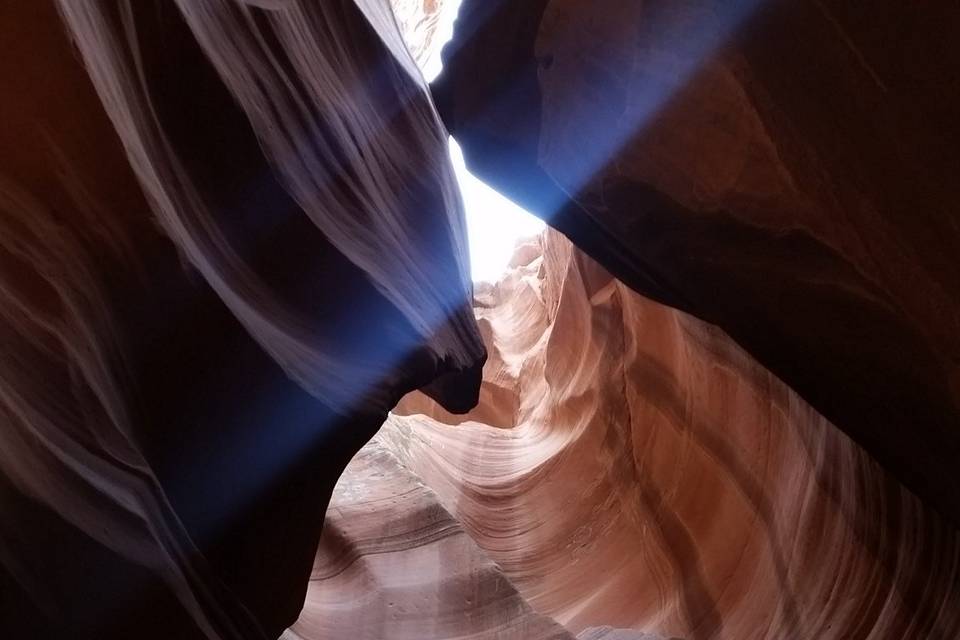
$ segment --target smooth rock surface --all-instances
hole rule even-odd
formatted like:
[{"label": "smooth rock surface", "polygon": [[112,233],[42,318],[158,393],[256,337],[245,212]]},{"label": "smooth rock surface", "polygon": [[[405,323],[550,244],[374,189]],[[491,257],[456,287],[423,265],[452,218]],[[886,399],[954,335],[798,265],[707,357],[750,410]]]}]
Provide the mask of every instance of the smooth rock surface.
[{"label": "smooth rock surface", "polygon": [[475,401],[484,349],[471,312],[462,208],[439,119],[386,0],[282,1],[189,0],[47,1],[0,3],[0,414],[0,638],[274,639],[298,618],[330,493],[347,462],[375,432],[396,400],[414,388],[426,388],[450,410],[467,409]]},{"label": "smooth rock surface", "polygon": [[468,169],[559,230],[634,290],[717,325],[866,450],[902,482],[956,523],[960,523],[960,364],[960,212],[958,90],[960,7],[948,0],[926,3],[921,11],[903,2],[658,0],[465,0],[433,91],[440,115],[462,148]]},{"label": "smooth rock surface", "polygon": [[359,640],[452,640],[456,639],[553,640],[574,640],[572,635],[552,620],[533,611],[494,562],[476,544],[438,500],[435,494],[399,463],[375,438],[349,463],[332,496],[301,619],[282,637],[292,640],[317,640],[329,638],[355,638]]},{"label": "smooth rock surface", "polygon": [[[574,636],[549,618],[534,612],[500,569],[441,504],[434,494],[375,437],[351,460],[332,495],[304,609],[299,620],[280,640],[308,640],[341,637],[375,640],[451,640],[460,639],[573,640]],[[584,629],[576,640],[663,640],[650,634],[607,626]]]},{"label": "smooth rock surface", "polygon": [[[517,410],[509,417],[483,405],[495,397],[486,393],[475,411],[450,424],[426,402],[411,394],[390,418],[378,437],[428,486],[534,607],[575,632],[602,625],[694,639],[952,639],[960,635],[960,534],[909,491],[856,444],[716,327],[640,296],[570,245],[558,232],[550,231],[517,251],[527,257],[494,286],[478,290],[475,309],[490,344],[483,384],[515,393]],[[497,425],[483,423],[492,414],[500,419]]]}]

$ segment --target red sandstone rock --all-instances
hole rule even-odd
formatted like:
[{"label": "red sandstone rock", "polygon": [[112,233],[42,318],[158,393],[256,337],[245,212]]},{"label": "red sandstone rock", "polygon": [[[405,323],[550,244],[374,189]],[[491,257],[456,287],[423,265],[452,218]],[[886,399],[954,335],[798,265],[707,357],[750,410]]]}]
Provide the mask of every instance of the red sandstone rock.
[{"label": "red sandstone rock", "polygon": [[461,205],[446,150],[446,137],[386,3],[366,0],[245,2],[229,0],[47,1],[2,4],[0,23],[0,414],[0,636],[58,638],[274,638],[295,620],[301,608],[329,494],[347,462],[377,429],[400,395],[440,378],[431,393],[451,410],[470,406],[476,395],[484,349],[471,312]]},{"label": "red sandstone rock", "polygon": [[860,5],[841,2],[675,1],[465,0],[434,91],[437,105],[473,172],[554,226],[636,291],[717,325],[874,456],[899,479],[956,523],[960,523],[960,486],[954,464],[960,455],[960,185],[955,151],[960,145],[958,82],[960,15],[955,2],[938,0],[919,9],[895,0]]},{"label": "red sandstone rock", "polygon": [[575,633],[602,624],[688,638],[782,639],[955,638],[960,632],[960,534],[874,462],[868,454],[714,326],[637,295],[552,230],[541,239],[542,257],[512,270],[479,299],[476,311],[481,323],[493,327],[484,379],[515,390],[519,408],[510,425],[489,426],[481,420],[492,411],[482,403],[455,426],[424,415],[391,416],[379,437],[429,487],[538,612],[551,616]]},{"label": "red sandstone rock", "polygon": [[[423,386],[450,411],[472,405],[483,351],[469,308],[462,219],[438,121],[386,2],[266,0],[113,3],[61,0],[71,45],[50,2],[0,7],[5,53],[0,60],[0,465],[0,631],[15,637],[274,638],[308,604],[289,637],[516,637],[645,638],[641,629],[693,638],[953,638],[960,634],[958,534],[932,507],[957,522],[960,382],[956,129],[957,11],[945,1],[920,10],[885,0],[865,8],[826,2],[468,1],[436,100],[473,169],[556,226],[623,280],[617,280],[555,235],[522,248],[503,282],[476,292],[480,331],[490,350],[477,409],[457,419],[433,401],[411,396],[343,480],[319,555],[314,554],[334,480],[402,393]],[[437,6],[425,2],[424,43]],[[635,290],[703,319],[636,296]]]},{"label": "red sandstone rock", "polygon": [[301,619],[282,638],[293,640],[314,640],[347,637],[359,640],[451,640],[455,639],[552,640],[574,640],[572,635],[555,622],[532,611],[498,566],[483,552],[429,490],[375,439],[352,460],[334,491]]}]

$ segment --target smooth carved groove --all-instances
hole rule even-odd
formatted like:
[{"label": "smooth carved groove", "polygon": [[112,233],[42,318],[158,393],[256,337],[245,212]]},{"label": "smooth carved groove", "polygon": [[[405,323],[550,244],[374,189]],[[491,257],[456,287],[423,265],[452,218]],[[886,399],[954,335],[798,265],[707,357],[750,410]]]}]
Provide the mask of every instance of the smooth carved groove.
[{"label": "smooth carved groove", "polygon": [[587,629],[576,637],[548,617],[534,612],[504,573],[474,541],[434,494],[391,453],[376,437],[350,462],[333,493],[303,612],[299,620],[280,640],[317,640],[336,637],[353,637],[362,640],[396,639],[429,640],[662,640],[658,636],[609,626]]},{"label": "smooth carved groove", "polygon": [[300,613],[330,493],[348,461],[378,429],[389,409],[407,392],[422,387],[451,411],[473,406],[485,353],[471,312],[463,214],[441,124],[387,4],[373,0],[306,2],[44,0],[0,5],[4,53],[0,60],[0,353],[0,636],[27,638],[275,639]]},{"label": "smooth carved groove", "polygon": [[438,500],[375,439],[352,460],[334,491],[304,607],[299,621],[283,637],[289,640],[310,640],[343,637],[371,640],[386,638],[401,640],[481,639],[530,640],[573,640],[573,636],[555,622],[532,611],[494,562],[482,551]]},{"label": "smooth carved groove", "polygon": [[[59,640],[638,640],[953,640],[960,638],[960,131],[960,13],[956,0],[846,2],[831,0],[463,0],[437,81],[427,84],[453,0],[20,0],[0,9],[0,638]],[[465,207],[447,145],[452,134],[473,173],[553,227],[520,245],[500,282],[474,286],[469,271]]]},{"label": "smooth carved groove", "polygon": [[[696,639],[721,638],[781,639],[954,638],[960,631],[960,534],[889,475],[859,447],[715,327],[639,296],[551,231],[520,250],[526,259],[496,285],[478,290],[476,312],[482,325],[494,327],[483,384],[512,385],[519,397],[519,411],[512,427],[484,425],[484,402],[454,425],[444,423],[442,413],[393,415],[378,436],[427,484],[534,607],[576,632],[605,625]],[[414,395],[401,402],[397,413],[417,411],[425,405]]]},{"label": "smooth carved groove", "polygon": [[960,523],[960,486],[954,464],[960,454],[960,228],[960,192],[955,155],[960,136],[953,114],[960,109],[960,93],[949,79],[960,65],[960,50],[954,45],[960,14],[949,0],[932,2],[920,13],[892,0],[861,6],[843,2],[672,0],[463,1],[452,40],[444,49],[445,70],[432,85],[436,103],[470,170],[549,223],[634,290],[720,327],[746,350],[864,448],[901,482],[956,524]]}]

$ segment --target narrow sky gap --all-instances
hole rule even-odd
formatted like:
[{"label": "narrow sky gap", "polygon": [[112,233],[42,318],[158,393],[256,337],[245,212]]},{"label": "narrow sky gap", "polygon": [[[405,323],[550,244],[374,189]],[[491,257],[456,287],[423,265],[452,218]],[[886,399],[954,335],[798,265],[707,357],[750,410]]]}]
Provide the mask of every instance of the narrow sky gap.
[{"label": "narrow sky gap", "polygon": [[[504,272],[518,240],[538,234],[545,226],[544,222],[515,204],[469,172],[465,166],[461,150],[454,140],[450,138],[450,155],[464,202],[469,246],[472,278],[474,282],[484,281],[495,282]],[[442,68],[441,49],[453,36],[453,24],[462,0],[451,0],[445,2],[435,35],[431,54],[421,67],[425,77],[429,82],[438,76]]]}]

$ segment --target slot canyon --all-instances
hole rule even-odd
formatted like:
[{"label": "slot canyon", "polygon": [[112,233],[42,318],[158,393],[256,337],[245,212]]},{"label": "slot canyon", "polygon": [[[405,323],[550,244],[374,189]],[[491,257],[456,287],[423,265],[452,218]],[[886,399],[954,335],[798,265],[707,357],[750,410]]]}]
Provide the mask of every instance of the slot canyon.
[{"label": "slot canyon", "polygon": [[[709,0],[11,0],[0,3],[0,590],[0,637],[24,639],[389,640],[954,640],[960,637],[960,124],[960,5],[951,1]],[[473,175],[548,225],[541,233],[520,240],[500,277],[473,282],[465,203],[449,153],[452,138]]]}]

